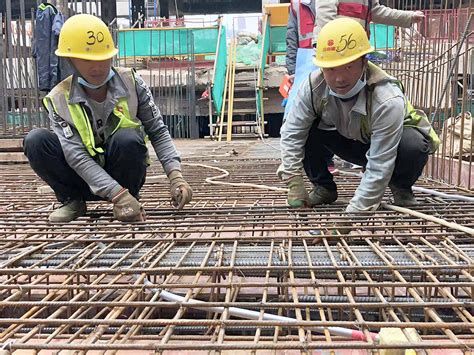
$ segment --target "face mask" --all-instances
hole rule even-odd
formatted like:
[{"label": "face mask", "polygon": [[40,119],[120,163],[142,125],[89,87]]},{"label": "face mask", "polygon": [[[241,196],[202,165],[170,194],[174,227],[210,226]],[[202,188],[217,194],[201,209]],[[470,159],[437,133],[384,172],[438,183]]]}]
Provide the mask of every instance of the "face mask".
[{"label": "face mask", "polygon": [[329,90],[329,94],[338,98],[343,99],[349,99],[357,95],[366,85],[366,81],[365,70],[361,77],[356,83],[347,93],[343,94],[339,94],[335,92],[331,89]]},{"label": "face mask", "polygon": [[95,85],[88,82],[83,78],[79,76],[78,79],[79,84],[91,89],[97,89],[101,87],[111,80],[115,74],[111,67],[108,75],[104,82],[98,85]]}]

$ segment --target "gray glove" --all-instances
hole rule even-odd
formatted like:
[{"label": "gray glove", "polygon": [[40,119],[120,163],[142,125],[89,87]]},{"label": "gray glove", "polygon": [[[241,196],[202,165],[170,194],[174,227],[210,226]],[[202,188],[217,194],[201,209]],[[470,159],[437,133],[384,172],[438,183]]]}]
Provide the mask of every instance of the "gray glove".
[{"label": "gray glove", "polygon": [[143,208],[136,198],[131,195],[127,189],[123,188],[119,192],[111,201],[114,204],[113,209],[113,214],[116,219],[123,222],[132,222],[145,221],[146,216],[145,212]]},{"label": "gray glove", "polygon": [[180,171],[179,170],[175,170],[170,173],[168,177],[170,181],[170,190],[173,206],[179,209],[183,208],[185,204],[189,203],[192,200],[193,194],[192,188],[190,186],[184,179]]}]

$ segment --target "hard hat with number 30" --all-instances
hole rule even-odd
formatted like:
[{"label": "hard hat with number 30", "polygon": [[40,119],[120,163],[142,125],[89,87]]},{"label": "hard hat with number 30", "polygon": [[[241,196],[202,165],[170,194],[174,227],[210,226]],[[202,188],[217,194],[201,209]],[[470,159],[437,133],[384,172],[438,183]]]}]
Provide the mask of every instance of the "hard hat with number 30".
[{"label": "hard hat with number 30", "polygon": [[84,14],[80,14],[71,17],[65,22],[61,30],[59,38],[58,48],[55,52],[56,56],[63,57],[76,58],[95,61],[100,61],[109,59],[116,55],[118,51],[115,47],[110,31],[103,21],[99,18],[92,15]]},{"label": "hard hat with number 30", "polygon": [[365,55],[374,51],[374,49],[370,44],[367,34],[361,24],[354,20],[349,18],[341,18],[330,21],[323,26],[318,36],[316,50],[316,55],[314,59],[314,63],[321,68],[332,68],[347,64]]}]

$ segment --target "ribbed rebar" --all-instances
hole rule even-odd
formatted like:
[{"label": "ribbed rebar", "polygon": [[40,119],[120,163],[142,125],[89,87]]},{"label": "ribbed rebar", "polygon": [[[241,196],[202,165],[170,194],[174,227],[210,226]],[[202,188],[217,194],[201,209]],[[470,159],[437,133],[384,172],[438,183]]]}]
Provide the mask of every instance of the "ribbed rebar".
[{"label": "ribbed rebar", "polygon": [[[359,177],[336,176],[341,198],[336,204],[298,210],[285,206],[286,195],[275,191],[259,191],[244,187],[213,186],[203,182],[212,172],[200,167],[184,166],[183,173],[194,189],[194,201],[181,212],[170,208],[167,181],[159,180],[144,185],[142,198],[148,217],[145,223],[127,224],[113,221],[110,203],[88,202],[88,214],[68,224],[52,226],[46,220],[53,207],[54,197],[51,193],[39,195],[35,191],[42,183],[25,165],[7,169],[0,165],[0,184],[4,198],[0,203],[0,344],[11,342],[12,349],[59,349],[104,350],[134,349],[173,350],[241,348],[256,349],[307,349],[321,345],[319,349],[373,349],[381,345],[359,340],[345,340],[326,331],[332,326],[360,330],[360,334],[377,333],[382,327],[415,328],[423,339],[418,348],[464,348],[471,345],[474,332],[474,255],[473,238],[460,231],[417,217],[385,209],[357,216],[346,215],[343,208],[357,186]],[[229,157],[218,160],[190,157],[189,161],[214,164],[229,171],[231,180],[284,187],[273,175],[279,163],[258,144],[239,142],[233,146],[247,152],[237,158]],[[473,227],[474,204],[416,193],[422,203],[416,210],[450,222]],[[241,314],[258,312],[260,320],[231,317],[226,310],[238,309]],[[421,181],[420,185],[450,193],[464,193],[447,186]],[[167,302],[160,298],[160,289],[176,295],[185,301]],[[338,226],[343,222],[352,224],[349,236],[339,235]],[[152,165],[149,175],[162,175],[159,165]],[[309,331],[314,343],[303,342]],[[391,202],[391,195],[387,193],[384,201]],[[265,315],[274,315],[274,320],[266,320]],[[202,301],[197,310],[195,300]],[[155,344],[149,348],[143,342]]]}]

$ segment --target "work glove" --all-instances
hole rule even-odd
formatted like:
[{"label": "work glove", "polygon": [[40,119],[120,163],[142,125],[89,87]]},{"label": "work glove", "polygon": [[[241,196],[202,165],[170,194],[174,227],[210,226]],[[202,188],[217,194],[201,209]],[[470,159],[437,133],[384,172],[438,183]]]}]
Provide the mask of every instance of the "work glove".
[{"label": "work glove", "polygon": [[331,232],[332,235],[348,235],[351,231],[353,228],[352,223],[346,220],[341,220],[343,221],[335,221],[332,226],[328,228]]},{"label": "work glove", "polygon": [[[332,236],[344,235],[348,235],[354,228],[351,222],[344,220],[334,221],[327,223],[321,224],[322,229],[314,229],[309,231],[309,235],[319,236],[323,236],[323,230],[326,230],[325,235],[327,236],[328,234]],[[313,241],[313,244],[320,242],[321,238],[318,238]]]},{"label": "work glove", "polygon": [[296,208],[302,207],[306,205],[308,200],[308,193],[305,188],[302,176],[293,176],[287,180],[287,184],[289,191],[288,190],[287,202],[289,206]]},{"label": "work glove", "polygon": [[146,216],[145,212],[143,208],[136,198],[131,195],[127,189],[122,188],[116,196],[112,199],[113,207],[113,212],[114,218],[120,221],[125,222],[132,222],[145,221]]},{"label": "work glove", "polygon": [[192,189],[189,185],[184,179],[180,171],[179,170],[175,170],[170,173],[168,177],[170,181],[170,190],[172,201],[173,206],[179,209],[183,208],[185,204],[189,203],[192,199],[193,193]]}]

